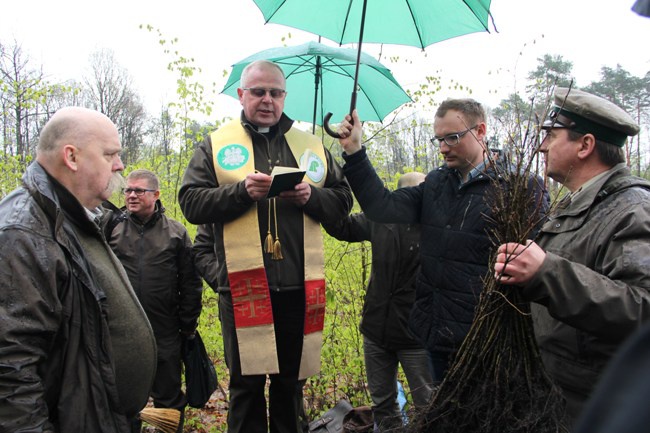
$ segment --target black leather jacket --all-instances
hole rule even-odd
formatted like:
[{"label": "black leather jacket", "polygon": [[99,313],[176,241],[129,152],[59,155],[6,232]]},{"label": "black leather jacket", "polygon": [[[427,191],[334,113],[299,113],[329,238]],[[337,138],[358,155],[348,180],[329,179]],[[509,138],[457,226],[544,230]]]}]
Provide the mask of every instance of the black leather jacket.
[{"label": "black leather jacket", "polygon": [[[106,295],[96,284],[89,270],[89,265],[72,226],[105,243],[101,229],[87,217],[82,206],[68,191],[49,176],[37,162],[29,166],[23,178],[23,187],[16,189],[0,203],[0,309],[0,431],[121,433],[131,431],[120,406],[117,389],[109,327]],[[143,312],[141,318],[130,318],[149,327]],[[152,335],[151,348],[156,354]],[[148,391],[144,389],[144,406]]]}]

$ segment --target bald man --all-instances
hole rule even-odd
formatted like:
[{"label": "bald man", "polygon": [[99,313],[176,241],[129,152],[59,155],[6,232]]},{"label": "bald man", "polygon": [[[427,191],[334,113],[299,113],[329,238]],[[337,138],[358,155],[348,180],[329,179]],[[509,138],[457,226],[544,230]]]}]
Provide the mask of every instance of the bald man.
[{"label": "bald man", "polygon": [[0,202],[0,408],[0,431],[77,432],[121,433],[130,431],[128,419],[136,416],[146,403],[155,368],[156,348],[151,328],[122,267],[108,246],[99,225],[104,212],[100,206],[121,184],[121,146],[116,126],[102,113],[79,107],[66,107],[56,112],[46,124],[41,133],[35,162],[28,167],[18,188]]},{"label": "bald man", "polygon": [[[372,401],[373,419],[381,432],[400,426],[402,421],[397,399],[397,374],[400,363],[406,376],[413,402],[416,407],[425,407],[431,395],[433,382],[429,366],[428,353],[414,338],[408,328],[408,318],[416,295],[415,280],[420,268],[420,226],[416,224],[382,224],[370,221],[362,212],[348,216],[336,224],[321,224],[330,235],[340,240],[351,242],[371,241],[372,261],[371,274],[364,301],[360,330],[363,335],[367,381]],[[425,174],[410,171],[398,179],[398,188],[414,187],[425,181]]]}]

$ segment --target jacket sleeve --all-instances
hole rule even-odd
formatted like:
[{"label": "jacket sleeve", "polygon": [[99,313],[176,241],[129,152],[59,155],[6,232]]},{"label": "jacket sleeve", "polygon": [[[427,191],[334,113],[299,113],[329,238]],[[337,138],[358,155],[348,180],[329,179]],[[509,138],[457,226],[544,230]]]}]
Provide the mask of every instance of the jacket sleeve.
[{"label": "jacket sleeve", "polygon": [[327,177],[323,188],[311,187],[311,196],[302,210],[307,214],[321,223],[326,222],[336,222],[348,214],[352,208],[353,202],[352,193],[341,168],[327,149],[324,148],[328,166]]},{"label": "jacket sleeve", "polygon": [[201,277],[195,267],[192,252],[192,243],[188,234],[184,227],[181,225],[183,233],[182,241],[184,245],[179,245],[177,254],[178,270],[178,279],[180,296],[179,311],[179,315],[181,331],[187,333],[191,333],[196,329],[202,306],[202,290],[203,290]]},{"label": "jacket sleeve", "polygon": [[606,227],[609,234],[596,236],[603,240],[602,245],[592,246],[599,249],[595,265],[590,267],[549,252],[536,276],[524,288],[524,296],[528,299],[546,306],[551,316],[572,326],[607,340],[621,341],[650,319],[650,203],[646,203],[633,209],[620,209],[619,217],[611,221],[601,222],[600,227]]},{"label": "jacket sleeve", "polygon": [[365,148],[351,155],[342,155],[347,164],[342,168],[356,198],[365,214],[370,220],[380,223],[419,223],[421,212],[423,193],[426,181],[418,186],[400,188],[392,192],[385,188],[383,183],[372,166],[367,156]]},{"label": "jacket sleeve", "polygon": [[370,223],[362,212],[357,214],[349,215],[335,223],[323,223],[322,226],[329,235],[341,241],[353,242],[370,241],[371,237]]},{"label": "jacket sleeve", "polygon": [[228,222],[236,219],[248,210],[254,202],[248,194],[243,181],[237,183],[222,186],[218,185],[213,163],[212,146],[209,136],[195,151],[186,169],[179,193],[179,203],[182,211],[187,220],[193,224],[203,224],[215,222]]},{"label": "jacket sleeve", "polygon": [[41,376],[48,355],[63,321],[63,313],[58,294],[68,277],[65,259],[54,251],[51,241],[19,229],[0,230],[0,255],[2,262],[0,269],[0,401],[0,431],[54,431],[48,419],[49,415],[44,392],[44,380]]},{"label": "jacket sleeve", "polygon": [[201,276],[212,289],[217,292],[219,286],[218,279],[217,258],[215,250],[215,245],[214,228],[212,224],[203,224],[197,227],[197,233],[195,237],[193,248],[193,252],[196,269]]}]

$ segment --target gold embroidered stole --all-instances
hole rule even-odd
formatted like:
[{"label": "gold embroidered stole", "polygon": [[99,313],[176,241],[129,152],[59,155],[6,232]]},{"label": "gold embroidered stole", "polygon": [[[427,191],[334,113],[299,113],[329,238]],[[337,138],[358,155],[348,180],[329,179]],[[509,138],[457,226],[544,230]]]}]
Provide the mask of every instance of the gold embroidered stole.
[{"label": "gold embroidered stole", "polygon": [[[269,288],[264,267],[263,252],[259,230],[257,202],[237,220],[223,224],[223,237],[227,268],[233,303],[242,374],[246,375],[279,373],[276,345]],[[325,310],[325,291],[323,241],[319,223],[303,213],[304,240],[305,306],[304,337],[299,377],[303,379],[320,372],[320,356]],[[224,125],[211,135],[215,171],[220,185],[239,182],[255,170],[253,144],[239,120],[235,120]],[[284,135],[297,162],[308,169],[304,181],[319,187],[324,186],[327,170],[325,154],[321,142],[311,134],[293,128]]]}]

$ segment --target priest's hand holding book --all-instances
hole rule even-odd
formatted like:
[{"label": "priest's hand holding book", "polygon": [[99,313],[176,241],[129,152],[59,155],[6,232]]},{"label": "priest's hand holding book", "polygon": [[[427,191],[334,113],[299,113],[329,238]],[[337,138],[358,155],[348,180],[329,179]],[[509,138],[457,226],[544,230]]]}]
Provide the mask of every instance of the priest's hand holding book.
[{"label": "priest's hand holding book", "polygon": [[253,200],[257,201],[278,196],[283,199],[290,201],[297,206],[301,207],[305,205],[309,199],[311,194],[311,187],[307,182],[303,182],[305,171],[300,168],[276,166],[270,175],[257,172],[247,175],[245,182],[245,187],[249,195]]},{"label": "priest's hand holding book", "polygon": [[279,197],[283,199],[291,202],[298,207],[301,207],[305,205],[309,199],[311,194],[311,186],[306,182],[300,182],[292,189],[286,190],[280,193]]},{"label": "priest's hand holding book", "polygon": [[269,190],[272,181],[272,177],[268,174],[262,173],[256,171],[247,175],[245,181],[245,186],[246,190],[251,198],[255,201],[259,201],[265,199]]}]

